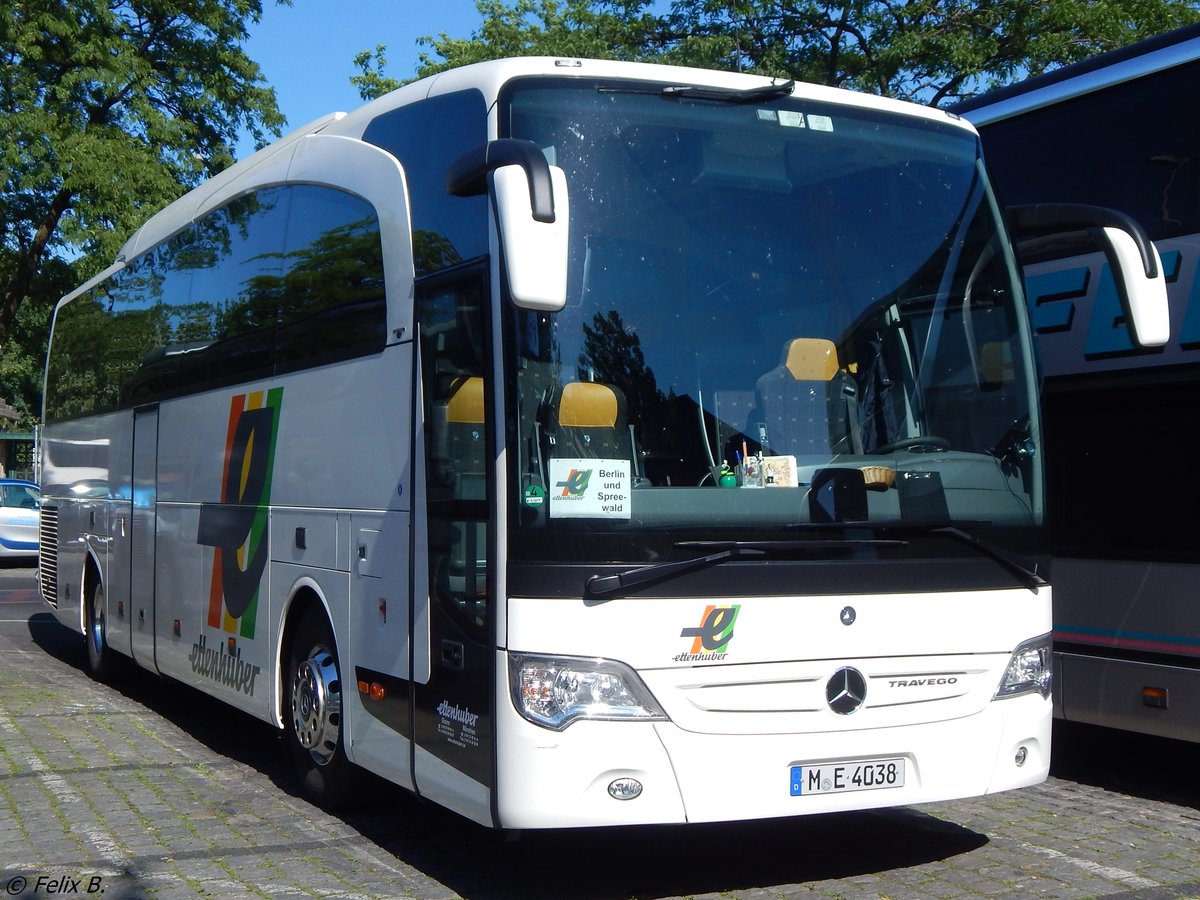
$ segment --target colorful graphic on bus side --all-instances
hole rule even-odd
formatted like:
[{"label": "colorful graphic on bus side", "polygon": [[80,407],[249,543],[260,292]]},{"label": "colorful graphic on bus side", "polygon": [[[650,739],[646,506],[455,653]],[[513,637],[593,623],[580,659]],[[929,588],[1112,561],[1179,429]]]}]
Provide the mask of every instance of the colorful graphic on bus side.
[{"label": "colorful graphic on bus side", "polygon": [[268,532],[270,493],[283,388],[237,395],[231,399],[220,504],[202,504],[197,542],[215,548],[209,600],[208,625],[245,638],[254,638],[259,590],[269,551]]}]

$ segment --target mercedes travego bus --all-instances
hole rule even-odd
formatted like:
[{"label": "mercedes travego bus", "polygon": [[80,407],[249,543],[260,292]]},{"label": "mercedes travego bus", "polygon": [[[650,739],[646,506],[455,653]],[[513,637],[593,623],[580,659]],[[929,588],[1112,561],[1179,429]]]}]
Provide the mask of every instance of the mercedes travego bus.
[{"label": "mercedes travego bus", "polygon": [[[940,111],[768,78],[613,62],[525,59],[478,64],[411,84],[356,111],[315,121],[204,184],[148,220],[107,269],[58,304],[45,379],[41,591],[60,621],[84,634],[92,672],[103,678],[121,655],[281,727],[309,794],[336,803],[362,767],[483,824],[504,829],[750,819],[907,804],[995,792],[1043,781],[1050,753],[1050,611],[1037,381],[1020,274],[969,123]],[[1162,286],[1151,248],[1095,210],[1026,210],[1013,220],[1035,232],[1099,222],[1131,312],[1153,336]]]}]

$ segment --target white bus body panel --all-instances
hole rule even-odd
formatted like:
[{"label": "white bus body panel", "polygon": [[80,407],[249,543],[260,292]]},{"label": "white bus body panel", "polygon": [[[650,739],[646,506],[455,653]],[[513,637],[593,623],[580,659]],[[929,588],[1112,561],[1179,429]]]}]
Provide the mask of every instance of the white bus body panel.
[{"label": "white bus body panel", "polygon": [[[500,825],[512,828],[735,820],[912,804],[990,793],[1040,783],[1048,775],[1052,702],[1038,693],[994,700],[1014,647],[1051,629],[1047,588],[1022,590],[914,595],[732,598],[726,603],[738,606],[735,632],[722,659],[692,665],[676,663],[675,656],[687,656],[691,639],[679,633],[701,621],[711,600],[623,598],[596,605],[526,598],[510,600],[508,651],[610,658],[618,646],[671,720],[652,723],[577,721],[558,733],[534,725],[518,715],[508,694],[507,657],[499,653],[498,740],[498,800]],[[791,766],[891,758],[907,760],[904,787],[795,797],[788,791]],[[844,665],[859,669],[869,682],[863,707],[847,716],[831,711],[824,695],[829,678]],[[614,800],[607,786],[621,776],[635,778],[645,786],[637,800]],[[843,626],[841,612],[852,606],[855,623]]]},{"label": "white bus body panel", "polygon": [[[412,365],[410,345],[391,346],[377,357],[356,360],[353,366],[334,366],[274,379],[269,385],[282,391],[270,496],[269,557],[259,591],[260,605],[253,639],[208,626],[208,603],[197,604],[197,596],[208,598],[213,576],[214,548],[197,543],[201,505],[220,500],[232,395],[263,393],[269,383],[219,391],[161,405],[159,552],[173,564],[159,569],[159,669],[268,721],[280,722],[276,678],[284,613],[299,588],[308,587],[323,601],[338,636],[344,672],[352,659],[372,658],[379,670],[408,676],[408,647],[407,554],[376,552],[372,538],[383,534],[398,547],[407,548],[409,447],[405,433],[412,408],[406,381]],[[214,678],[214,665],[235,666],[220,659],[233,635],[239,661],[254,669],[244,678]],[[372,421],[380,440],[347,441],[363,421]],[[333,476],[342,510],[329,509],[320,489]],[[369,621],[351,623],[352,597],[362,600],[354,605]],[[178,636],[172,632],[175,620],[181,621]],[[386,622],[378,609],[386,601]],[[219,657],[196,657],[205,650]]]}]

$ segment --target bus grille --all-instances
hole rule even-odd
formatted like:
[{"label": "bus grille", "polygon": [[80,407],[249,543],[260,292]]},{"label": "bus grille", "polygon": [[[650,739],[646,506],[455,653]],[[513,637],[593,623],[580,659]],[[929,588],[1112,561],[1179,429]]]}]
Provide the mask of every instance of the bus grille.
[{"label": "bus grille", "polygon": [[51,506],[42,506],[40,513],[39,546],[39,581],[43,599],[53,607],[57,608],[58,586],[58,508]]}]

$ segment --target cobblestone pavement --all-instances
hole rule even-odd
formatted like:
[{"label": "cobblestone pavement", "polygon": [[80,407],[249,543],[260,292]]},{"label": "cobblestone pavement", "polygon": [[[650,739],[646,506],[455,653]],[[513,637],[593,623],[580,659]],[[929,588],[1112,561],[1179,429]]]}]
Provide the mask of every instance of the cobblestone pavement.
[{"label": "cobblestone pavement", "polygon": [[358,811],[338,817],[316,809],[298,796],[274,731],[179,685],[133,672],[111,687],[95,684],[83,671],[82,639],[57,625],[34,599],[28,571],[0,570],[0,885],[7,896],[203,897],[468,898],[729,898],[755,900],[812,895],[823,897],[947,898],[1005,896],[1164,898],[1200,897],[1200,787],[1195,786],[1195,748],[1171,742],[1127,739],[1097,730],[1070,732],[1055,750],[1068,760],[1044,786],[994,797],[907,809],[728,826],[580,831],[525,835],[511,842],[382,784],[375,785]]}]

